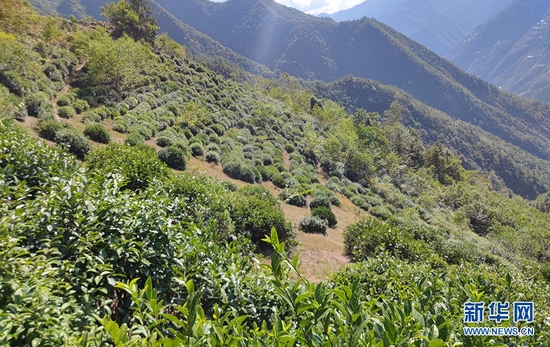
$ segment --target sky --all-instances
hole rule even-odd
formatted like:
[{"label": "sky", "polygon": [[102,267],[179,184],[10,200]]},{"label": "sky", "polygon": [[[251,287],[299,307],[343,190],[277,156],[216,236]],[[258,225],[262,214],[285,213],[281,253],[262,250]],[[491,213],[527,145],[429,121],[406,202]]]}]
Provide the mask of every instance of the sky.
[{"label": "sky", "polygon": [[316,15],[322,13],[326,13],[330,14],[336,12],[350,8],[365,1],[365,0],[299,0],[275,0],[275,1],[284,5],[292,7],[300,10],[304,12]]},{"label": "sky", "polygon": [[[284,5],[295,8],[304,12],[315,15],[322,13],[332,14],[333,13],[350,8],[365,1],[366,0],[274,0],[277,2]],[[213,1],[220,2],[225,0],[211,0]]]}]

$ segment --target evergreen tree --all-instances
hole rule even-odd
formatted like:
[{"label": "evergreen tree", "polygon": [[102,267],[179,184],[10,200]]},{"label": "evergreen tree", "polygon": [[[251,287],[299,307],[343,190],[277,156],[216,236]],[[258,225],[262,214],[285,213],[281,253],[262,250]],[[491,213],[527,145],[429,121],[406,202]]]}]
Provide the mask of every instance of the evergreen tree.
[{"label": "evergreen tree", "polygon": [[136,41],[143,40],[153,45],[155,41],[156,34],[159,28],[156,21],[152,15],[152,10],[147,0],[121,0],[117,3],[111,2],[102,7],[102,16],[108,18],[115,27],[115,37],[119,37],[126,33]]}]

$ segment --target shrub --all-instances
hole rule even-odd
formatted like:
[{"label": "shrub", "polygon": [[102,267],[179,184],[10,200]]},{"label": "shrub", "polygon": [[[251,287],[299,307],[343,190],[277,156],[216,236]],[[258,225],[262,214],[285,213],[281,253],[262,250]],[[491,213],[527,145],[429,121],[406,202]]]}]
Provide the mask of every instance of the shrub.
[{"label": "shrub", "polygon": [[128,125],[125,121],[121,120],[118,120],[114,122],[113,126],[113,130],[122,134],[128,132]]},{"label": "shrub", "polygon": [[350,199],[353,204],[362,209],[366,211],[371,207],[365,200],[362,195],[356,195],[350,198]]},{"label": "shrub", "polygon": [[38,125],[39,135],[44,138],[49,140],[54,141],[57,132],[62,129],[62,125],[57,120],[53,119],[43,119],[45,120],[40,120]]},{"label": "shrub", "polygon": [[221,141],[219,137],[215,134],[211,134],[211,135],[207,137],[208,143],[217,144],[221,144]]},{"label": "shrub", "polygon": [[156,143],[158,146],[163,147],[168,147],[173,145],[174,143],[174,142],[170,137],[166,136],[161,136],[157,138]]},{"label": "shrub", "polygon": [[167,164],[167,166],[173,169],[184,171],[186,167],[186,153],[180,148],[175,146],[171,146],[162,149],[158,152],[158,156],[161,161]]},{"label": "shrub", "polygon": [[325,207],[330,209],[332,205],[330,199],[325,196],[315,196],[310,203],[310,209],[313,209],[319,207]]},{"label": "shrub", "polygon": [[143,124],[138,124],[140,125],[134,125],[130,130],[130,132],[137,132],[143,136],[144,140],[148,140],[152,138],[154,135],[154,131],[147,126]]},{"label": "shrub", "polygon": [[252,166],[245,163],[239,159],[233,158],[223,163],[223,172],[229,176],[229,177],[241,180],[245,182],[254,183],[261,178],[261,175],[258,171],[258,175],[256,175],[256,172]]},{"label": "shrub", "polygon": [[286,173],[277,173],[273,175],[271,179],[274,185],[280,188],[284,188],[286,187],[287,179],[287,175],[284,174]]},{"label": "shrub", "polygon": [[20,97],[24,96],[24,95],[30,88],[29,83],[23,79],[20,75],[13,71],[4,71],[0,73],[0,83],[7,87],[10,92]]},{"label": "shrub", "polygon": [[384,205],[379,205],[381,206],[375,206],[369,209],[368,211],[374,216],[384,219],[388,219],[393,215],[388,207]]},{"label": "shrub", "polygon": [[212,163],[219,164],[221,160],[220,156],[217,152],[213,151],[208,151],[205,157],[205,158],[207,162]]},{"label": "shrub", "polygon": [[[330,190],[323,186],[319,185],[318,185],[316,189],[316,191],[314,195],[316,198],[328,200],[329,201],[331,205],[341,207],[341,203],[331,190]],[[331,206],[326,206],[329,207]]]},{"label": "shrub", "polygon": [[68,119],[70,118],[72,118],[76,115],[76,111],[73,107],[69,106],[63,106],[58,109],[58,113],[59,117]]},{"label": "shrub", "polygon": [[182,139],[177,139],[173,142],[172,146],[177,147],[184,151],[186,154],[187,157],[189,155],[188,150],[188,146],[186,140]]},{"label": "shrub", "polygon": [[306,217],[300,221],[299,230],[306,233],[310,233],[321,234],[326,235],[326,231],[328,226],[327,220],[312,216],[311,216],[310,217]]},{"label": "shrub", "polygon": [[337,224],[337,220],[335,215],[330,208],[329,208],[321,206],[312,209],[310,214],[314,217],[317,217],[326,220],[329,228],[334,228]]},{"label": "shrub", "polygon": [[104,178],[110,173],[116,173],[121,174],[124,182],[123,188],[138,190],[146,187],[155,179],[160,179],[168,176],[169,172],[165,164],[159,160],[153,148],[143,145],[139,145],[132,147],[116,143],[111,143],[106,146],[96,148],[90,152],[87,158],[87,173],[94,176]]},{"label": "shrub", "polygon": [[237,232],[243,233],[253,241],[260,248],[269,246],[263,240],[266,235],[270,235],[272,227],[276,229],[281,240],[290,240],[293,236],[291,225],[286,220],[283,212],[280,207],[276,198],[266,189],[260,186],[247,186],[237,192],[237,196],[242,196],[235,201],[235,208],[232,214],[232,218],[235,222],[235,228]]},{"label": "shrub", "polygon": [[101,121],[102,119],[101,115],[94,111],[90,111],[85,114],[82,119],[83,123],[97,123]]},{"label": "shrub", "polygon": [[373,195],[364,195],[363,197],[366,203],[373,207],[382,205],[384,203],[382,199],[380,197]]},{"label": "shrub", "polygon": [[217,152],[218,154],[221,153],[221,149],[220,148],[217,144],[213,143],[209,143],[207,146],[207,150],[210,151]]},{"label": "shrub", "polygon": [[256,167],[257,171],[261,174],[262,180],[265,181],[271,180],[273,176],[279,173],[279,172],[276,167],[271,166],[267,166],[259,165],[257,166]]},{"label": "shrub", "polygon": [[55,142],[62,145],[66,146],[68,151],[73,154],[77,156],[79,159],[83,160],[88,152],[91,150],[91,146],[87,138],[82,135],[73,129],[61,129],[55,133]]},{"label": "shrub", "polygon": [[225,181],[221,181],[221,185],[230,191],[235,192],[238,190],[238,186],[233,182],[228,180],[223,180]]},{"label": "shrub", "polygon": [[197,157],[204,155],[204,150],[203,146],[199,143],[195,143],[197,142],[190,144],[190,148],[192,156]]},{"label": "shrub", "polygon": [[225,132],[225,127],[223,125],[219,124],[213,124],[211,127],[211,128],[218,136],[222,136]]},{"label": "shrub", "polygon": [[57,105],[61,107],[65,106],[69,106],[71,103],[71,102],[70,98],[65,95],[64,95],[60,97],[57,102]]},{"label": "shrub", "polygon": [[17,110],[15,114],[15,118],[17,121],[24,122],[28,116],[28,112],[26,108],[21,108]]},{"label": "shrub", "polygon": [[84,131],[84,135],[96,142],[102,143],[105,144],[109,143],[111,141],[110,134],[106,128],[103,125],[96,123],[92,124],[90,124],[85,127]]},{"label": "shrub", "polygon": [[296,189],[285,189],[280,192],[279,197],[282,200],[286,203],[292,205],[300,207],[303,207],[307,205],[307,201],[303,194]]},{"label": "shrub", "polygon": [[[72,106],[76,111],[79,114],[88,110],[90,107],[87,101],[79,99],[72,104]],[[102,118],[104,118],[103,116]]]},{"label": "shrub", "polygon": [[48,103],[48,96],[42,92],[37,92],[39,93],[34,93],[25,98],[25,104],[29,115],[33,117],[38,117],[44,113],[44,109]]},{"label": "shrub", "polygon": [[140,145],[144,143],[145,139],[139,132],[135,131],[131,131],[128,135],[125,141],[126,144],[131,146],[135,146]]},{"label": "shrub", "polygon": [[385,251],[402,259],[417,260],[429,254],[430,250],[427,244],[421,240],[415,240],[413,234],[409,229],[401,227],[393,223],[383,223],[373,218],[364,218],[358,222],[347,227],[344,232],[345,254],[353,257],[353,260],[358,262],[366,260],[371,257]]},{"label": "shrub", "polygon": [[289,153],[293,153],[295,151],[295,147],[291,144],[286,144],[285,146],[285,150]]}]

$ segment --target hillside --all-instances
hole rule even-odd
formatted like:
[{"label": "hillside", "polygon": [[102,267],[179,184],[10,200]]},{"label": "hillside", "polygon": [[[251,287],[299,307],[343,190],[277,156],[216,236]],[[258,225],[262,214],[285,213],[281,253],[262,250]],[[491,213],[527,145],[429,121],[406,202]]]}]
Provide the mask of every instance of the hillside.
[{"label": "hillside", "polygon": [[[548,184],[549,135],[548,118],[550,107],[503,93],[496,88],[459,70],[453,65],[388,27],[372,20],[339,23],[310,16],[271,1],[253,1],[235,0],[219,3],[188,0],[177,4],[166,1],[153,1],[152,6],[161,28],[187,47],[187,51],[226,77],[239,76],[246,80],[252,80],[242,69],[273,77],[265,66],[308,78],[316,77],[329,80],[350,73],[398,86],[425,104],[445,112],[451,117],[477,126],[486,132],[476,133],[475,138],[485,138],[489,132],[507,143],[509,148],[497,154],[492,151],[480,156],[467,140],[456,136],[456,130],[447,122],[442,122],[439,137],[447,138],[444,142],[463,156],[466,166],[495,172],[517,193],[532,199],[549,189]],[[381,95],[372,97],[367,109],[379,111],[387,108],[389,104],[382,90]],[[424,121],[408,122],[418,128],[433,128],[430,115],[422,115]],[[351,94],[346,99],[358,101],[355,105],[345,103],[350,111],[366,105]],[[435,137],[424,136],[425,143],[430,146]],[[266,66],[255,64],[249,59],[254,59]],[[488,148],[502,148],[496,144]],[[364,47],[377,47],[369,50]]]},{"label": "hillside", "polygon": [[517,194],[534,198],[539,194],[549,189],[549,163],[510,144],[492,134],[464,121],[454,119],[448,115],[417,100],[407,93],[397,88],[383,85],[374,81],[350,77],[346,77],[331,83],[315,82],[311,86],[317,96],[330,99],[346,107],[349,112],[354,112],[358,109],[365,109],[382,114],[396,101],[399,106],[403,123],[417,130],[425,143],[441,143],[459,153],[466,168],[490,172],[498,177],[513,191]]},{"label": "hillside", "polygon": [[[390,28],[376,21],[365,19],[360,21],[337,23],[309,16],[271,1],[252,1],[234,0],[221,3],[187,1],[180,7],[175,6],[167,0],[157,1],[175,16],[238,53],[262,63],[269,67],[297,76],[330,80],[349,74],[374,80],[399,87],[426,104],[442,111],[456,119],[465,120],[542,159],[549,159],[548,146],[548,123],[550,109],[548,105],[532,103],[501,92],[496,88],[459,70],[455,66]],[[266,49],[255,44],[270,42]],[[255,56],[254,50],[262,52],[262,56]]]},{"label": "hillside", "polygon": [[[401,124],[401,96],[396,95],[383,115],[358,109],[351,114],[335,102],[316,96],[290,76],[278,80],[260,79],[254,85],[218,75],[185,55],[185,50],[165,35],[154,37],[154,46],[125,35],[113,39],[113,26],[104,23],[39,16],[18,0],[9,0],[9,6],[0,9],[0,243],[0,344],[6,346],[38,345],[101,346],[192,346],[333,345],[364,346],[457,345],[480,346],[502,344],[512,338],[526,345],[547,345],[550,340],[547,325],[550,268],[548,194],[540,196],[533,205],[511,194],[493,177],[463,169],[458,157],[440,143],[425,147],[417,131]],[[524,333],[517,337],[469,336],[465,331],[463,304],[470,301],[533,301],[537,312],[532,322],[517,316],[503,323]],[[344,253],[326,263],[311,255],[342,246]],[[323,270],[331,265],[336,272],[327,279]],[[343,258],[355,263],[338,270]],[[204,168],[212,178],[199,173],[194,166]],[[303,260],[294,250],[305,249]],[[497,327],[491,319],[485,325]]]},{"label": "hillside", "polygon": [[550,33],[550,6],[547,1],[516,1],[485,24],[479,27],[459,46],[451,57],[452,61],[466,71],[492,83],[500,88],[510,91],[529,98],[535,98],[545,102],[550,102],[550,90],[548,86],[549,75],[548,40]]},{"label": "hillside", "polygon": [[477,26],[483,24],[490,18],[511,3],[514,0],[503,0],[481,1],[477,0],[459,1],[398,0],[389,1],[379,0],[368,0],[349,9],[334,13],[326,16],[338,21],[346,21],[360,19],[364,17],[374,18],[386,24],[428,48],[443,57],[448,57],[451,52],[470,35]]}]

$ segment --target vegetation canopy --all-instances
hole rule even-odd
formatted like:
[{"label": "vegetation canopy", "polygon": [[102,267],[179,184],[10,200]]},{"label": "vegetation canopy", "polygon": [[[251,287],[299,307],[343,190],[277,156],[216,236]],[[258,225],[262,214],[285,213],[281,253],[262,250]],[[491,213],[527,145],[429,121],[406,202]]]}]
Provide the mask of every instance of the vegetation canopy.
[{"label": "vegetation canopy", "polygon": [[147,0],[120,0],[117,3],[111,2],[102,7],[102,16],[108,18],[115,28],[114,37],[119,37],[125,34],[131,37],[136,41],[143,40],[151,45],[155,42],[158,26],[156,21],[152,14],[151,8]]}]

